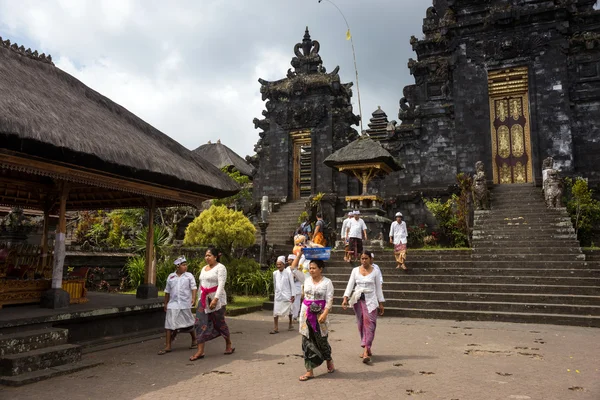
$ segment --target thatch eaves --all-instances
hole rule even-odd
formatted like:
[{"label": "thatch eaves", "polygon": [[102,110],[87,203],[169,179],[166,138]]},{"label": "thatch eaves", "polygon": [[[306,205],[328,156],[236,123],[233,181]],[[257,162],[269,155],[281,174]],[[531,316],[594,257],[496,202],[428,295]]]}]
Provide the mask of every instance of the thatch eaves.
[{"label": "thatch eaves", "polygon": [[351,164],[370,163],[380,162],[385,163],[393,172],[402,169],[401,164],[386,150],[382,146],[379,142],[367,137],[361,137],[333,153],[324,160],[325,165],[333,168],[339,166]]},{"label": "thatch eaves", "polygon": [[255,171],[254,167],[249,164],[241,157],[227,146],[218,141],[217,143],[208,143],[200,146],[192,151],[218,168],[221,169],[225,167],[233,167],[238,170],[242,174],[251,177],[253,176]]},{"label": "thatch eaves", "polygon": [[0,46],[0,136],[0,149],[16,152],[51,161],[76,165],[100,172],[213,197],[227,197],[239,191],[239,186],[223,172],[209,163],[203,162],[188,149],[111,100],[88,87],[75,78],[51,64],[7,46],[4,41]]}]

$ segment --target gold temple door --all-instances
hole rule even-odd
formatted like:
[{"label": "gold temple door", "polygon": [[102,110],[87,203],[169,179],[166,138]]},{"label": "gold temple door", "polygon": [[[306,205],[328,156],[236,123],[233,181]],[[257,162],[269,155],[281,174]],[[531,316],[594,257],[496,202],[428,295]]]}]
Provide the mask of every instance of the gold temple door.
[{"label": "gold temple door", "polygon": [[505,184],[533,182],[531,151],[531,139],[528,88],[528,72],[527,67],[521,67],[488,72],[488,81],[490,109],[490,122],[492,145],[493,180],[495,184]]},{"label": "gold temple door", "polygon": [[312,159],[311,134],[311,130],[302,130],[289,133],[292,141],[292,159],[293,171],[292,194],[292,199],[295,200],[305,197],[309,197],[311,193]]}]

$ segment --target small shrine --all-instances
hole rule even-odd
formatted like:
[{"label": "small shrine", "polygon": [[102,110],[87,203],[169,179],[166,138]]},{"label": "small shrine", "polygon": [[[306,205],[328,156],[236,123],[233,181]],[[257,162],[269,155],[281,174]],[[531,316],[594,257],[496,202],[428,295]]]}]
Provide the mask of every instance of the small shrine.
[{"label": "small shrine", "polygon": [[385,215],[384,200],[376,194],[369,194],[368,185],[374,178],[385,176],[392,172],[402,169],[398,161],[376,141],[368,137],[361,137],[353,142],[327,157],[323,163],[328,166],[348,175],[357,178],[362,185],[362,191],[360,195],[350,195],[345,197],[346,207],[343,214],[355,210],[360,210],[363,218],[371,230],[371,237],[375,232],[375,239],[382,240],[386,233],[385,231],[391,222]]}]

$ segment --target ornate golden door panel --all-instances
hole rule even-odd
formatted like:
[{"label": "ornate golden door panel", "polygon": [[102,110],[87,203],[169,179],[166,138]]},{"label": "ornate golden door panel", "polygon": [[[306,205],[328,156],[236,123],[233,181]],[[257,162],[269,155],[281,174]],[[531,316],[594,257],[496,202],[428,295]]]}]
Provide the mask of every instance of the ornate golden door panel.
[{"label": "ornate golden door panel", "polygon": [[309,197],[311,194],[312,157],[311,138],[311,130],[301,130],[290,132],[290,137],[292,141],[292,147],[293,155],[292,162],[293,168],[292,197],[294,201],[303,197]]},{"label": "ornate golden door panel", "polygon": [[488,72],[488,77],[492,150],[493,177],[494,183],[504,184],[533,182],[531,153],[527,66]]}]

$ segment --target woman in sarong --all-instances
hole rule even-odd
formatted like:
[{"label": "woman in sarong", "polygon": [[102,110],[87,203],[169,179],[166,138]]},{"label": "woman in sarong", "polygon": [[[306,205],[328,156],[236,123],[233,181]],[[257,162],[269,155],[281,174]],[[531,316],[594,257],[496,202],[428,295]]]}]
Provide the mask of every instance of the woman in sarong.
[{"label": "woman in sarong", "polygon": [[233,354],[235,350],[231,342],[229,329],[225,320],[225,316],[227,300],[225,289],[225,284],[227,277],[227,272],[226,267],[219,262],[221,255],[217,249],[213,247],[209,247],[205,254],[205,259],[207,266],[203,267],[199,276],[199,284],[200,288],[196,316],[196,320],[197,352],[189,360],[193,361],[204,358],[204,350],[205,342],[209,341],[217,337],[222,336],[225,340],[226,346],[224,354],[227,355]]},{"label": "woman in sarong", "polygon": [[[329,324],[328,315],[333,305],[333,299],[334,289],[331,280],[323,276],[324,261],[320,260],[311,260],[309,266],[310,276],[305,279],[303,292],[304,298],[301,308],[299,320],[299,331],[302,336],[302,345],[305,367],[307,372],[298,379],[302,382],[314,378],[314,369],[326,361],[328,373],[333,373],[335,369],[331,355],[331,348],[328,342]],[[294,269],[299,263],[300,257],[297,257],[292,264]]]},{"label": "woman in sarong", "polygon": [[324,231],[325,223],[323,220],[322,214],[321,213],[317,213],[316,218],[317,216],[317,221],[315,227],[314,233],[313,235],[312,242],[318,245],[322,246],[326,246],[327,241],[326,240],[324,236]]},{"label": "woman in sarong", "polygon": [[372,267],[372,256],[370,251],[364,250],[360,256],[361,265],[353,269],[344,296],[342,306],[344,310],[350,305],[354,308],[363,351],[361,357],[364,363],[368,363],[371,361],[372,353],[371,349],[375,334],[377,317],[378,315],[383,315],[385,301],[382,290],[380,274]]}]

